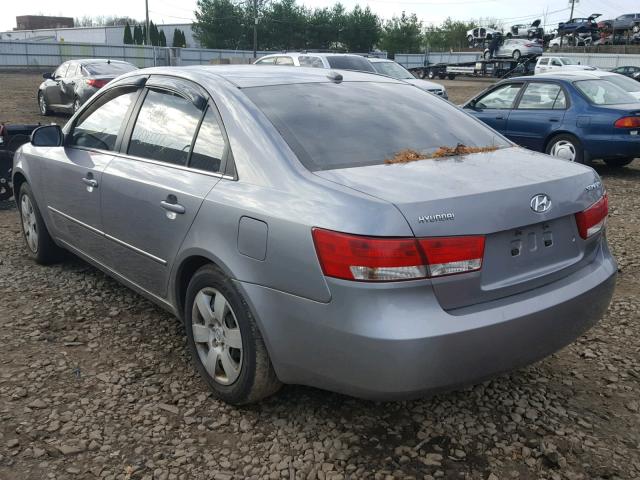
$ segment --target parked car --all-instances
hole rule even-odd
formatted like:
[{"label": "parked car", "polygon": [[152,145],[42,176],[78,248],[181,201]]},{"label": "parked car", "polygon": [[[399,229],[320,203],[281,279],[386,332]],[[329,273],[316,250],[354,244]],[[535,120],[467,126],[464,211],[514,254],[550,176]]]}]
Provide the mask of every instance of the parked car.
[{"label": "parked car", "polygon": [[353,54],[331,53],[312,53],[290,52],[263,56],[253,64],[262,65],[296,66],[331,69],[342,69],[375,73],[375,70],[367,58],[360,55]]},{"label": "parked car", "polygon": [[[609,81],[625,91],[636,99],[636,101],[640,102],[640,83],[630,78],[620,74],[608,71],[600,70],[593,71],[582,71],[564,72],[565,76],[568,76],[574,74],[583,79],[585,76],[596,79],[601,79]],[[543,77],[547,75],[553,75],[553,73],[549,74],[541,74],[540,77]]]},{"label": "parked car", "polygon": [[571,19],[567,22],[560,22],[558,26],[558,35],[564,35],[578,33],[592,33],[598,31],[598,26],[595,19],[601,16],[601,14],[593,14],[586,18],[575,18]]},{"label": "parked car", "polygon": [[0,124],[0,202],[5,202],[10,200],[13,195],[12,184],[12,175],[13,157],[15,152],[20,146],[29,141],[32,131],[40,125],[10,124]]},{"label": "parked car", "polygon": [[587,72],[583,75],[579,72],[561,72],[539,76],[514,78],[501,82],[467,102],[462,108],[521,146],[577,163],[588,163],[593,159],[603,159],[608,165],[616,167],[627,165],[640,155],[640,102],[612,82],[598,78]]},{"label": "parked car", "polygon": [[39,87],[37,95],[40,113],[45,116],[55,111],[69,113],[73,113],[96,92],[117,76],[137,69],[137,67],[127,62],[115,60],[101,59],[82,59],[64,62],[52,73],[43,74],[44,80]]},{"label": "parked car", "polygon": [[640,81],[640,67],[634,66],[623,66],[610,70],[614,73],[621,74],[634,79]]},{"label": "parked car", "polygon": [[578,62],[567,57],[545,56],[538,58],[534,70],[534,74],[537,75],[543,73],[569,71],[579,70],[582,71],[589,71],[596,70],[596,67],[586,65],[582,65]]},{"label": "parked car", "polygon": [[448,99],[447,91],[445,87],[437,83],[417,78],[402,66],[394,61],[386,59],[374,58],[367,58],[372,64],[376,72],[380,74],[389,76],[396,79],[409,83],[429,92],[442,97]]},{"label": "parked car", "polygon": [[631,13],[622,15],[613,20],[612,27],[614,31],[626,31],[630,30],[634,32],[640,31],[638,27],[640,23],[640,13]]},{"label": "parked car", "polygon": [[[255,401],[275,392],[281,383],[305,384],[367,398],[400,399],[465,384],[533,362],[563,347],[594,325],[606,310],[614,288],[617,268],[604,236],[608,200],[599,176],[592,169],[524,151],[451,104],[417,88],[386,76],[351,71],[251,66],[197,66],[186,68],[156,68],[125,74],[98,93],[61,129],[54,125],[40,127],[16,154],[13,176],[27,252],[40,264],[55,260],[59,246],[73,252],[184,320],[187,344],[198,371],[219,398],[235,405]],[[422,158],[444,151],[453,156],[404,163],[408,148]]]},{"label": "parked car", "polygon": [[[522,57],[530,57],[542,55],[543,51],[543,45],[533,40],[518,39],[512,38],[504,41],[497,50],[494,56],[497,58],[513,58],[516,62]],[[487,59],[491,58],[490,51],[487,47],[484,52],[484,58]]]},{"label": "parked car", "polygon": [[531,39],[536,38],[543,38],[544,30],[540,28],[541,20],[537,19],[529,25],[527,24],[512,25],[506,35],[507,38],[518,37]]},{"label": "parked car", "polygon": [[581,34],[565,35],[557,35],[548,41],[548,47],[551,51],[558,52],[562,46],[568,47],[585,46],[589,46],[595,43],[594,42],[593,35],[590,33],[579,33]]},{"label": "parked car", "polygon": [[498,30],[492,28],[484,27],[476,27],[467,31],[467,40],[470,46],[474,46],[482,43],[486,41],[488,36],[492,36],[496,34],[502,34],[502,32]]}]

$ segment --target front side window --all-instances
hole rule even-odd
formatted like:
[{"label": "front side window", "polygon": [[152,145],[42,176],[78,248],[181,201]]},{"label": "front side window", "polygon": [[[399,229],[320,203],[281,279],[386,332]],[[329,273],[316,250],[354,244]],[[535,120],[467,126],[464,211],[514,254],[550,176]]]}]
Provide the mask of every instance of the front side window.
[{"label": "front side window", "polygon": [[522,87],[522,84],[507,84],[496,89],[490,92],[476,102],[476,107],[482,109],[508,109],[512,108],[515,100]]},{"label": "front side window", "polygon": [[130,107],[136,96],[137,90],[130,89],[115,89],[107,94],[104,100],[99,100],[95,108],[92,104],[75,125],[71,137],[70,145],[111,151],[115,149],[116,139]]},{"label": "front side window", "polygon": [[526,87],[517,109],[562,109],[566,107],[566,102],[564,93],[559,85],[548,83],[531,83]]},{"label": "front side window", "polygon": [[154,90],[149,90],[137,118],[132,134],[128,149],[129,154],[154,160],[180,165],[186,165],[195,132],[202,113],[192,102],[178,95],[166,91]]},{"label": "front side window", "polygon": [[269,119],[305,167],[312,171],[382,164],[402,151],[409,150],[429,154],[444,146],[455,147],[460,144],[472,147],[506,147],[511,145],[484,124],[461,112],[454,106],[412,85],[382,82],[343,82],[338,84],[328,83],[293,84],[246,88],[242,90]]},{"label": "front side window", "polygon": [[189,163],[190,167],[211,172],[220,172],[222,159],[223,159],[225,150],[225,140],[219,123],[216,115],[212,107],[209,107],[200,127]]},{"label": "front side window", "polygon": [[262,65],[269,65],[274,64],[275,60],[275,58],[273,57],[267,57],[269,58],[264,58],[257,61],[256,63]]},{"label": "front side window", "polygon": [[549,59],[548,58],[541,58],[539,64],[542,65],[547,65],[549,61]]},{"label": "front side window", "polygon": [[69,67],[69,63],[63,63],[63,64],[59,66],[56,70],[54,74],[54,78],[64,78]]}]

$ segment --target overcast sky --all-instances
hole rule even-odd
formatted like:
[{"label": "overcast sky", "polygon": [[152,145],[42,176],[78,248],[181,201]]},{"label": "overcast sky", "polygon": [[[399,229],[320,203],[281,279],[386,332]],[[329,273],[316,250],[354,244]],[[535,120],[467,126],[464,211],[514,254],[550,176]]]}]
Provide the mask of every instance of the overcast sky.
[{"label": "overcast sky", "polygon": [[[384,18],[400,14],[403,10],[408,13],[415,12],[425,24],[437,24],[449,16],[459,20],[465,20],[490,17],[501,19],[506,27],[515,23],[527,23],[537,18],[543,18],[546,10],[546,22],[550,24],[565,20],[570,16],[569,0],[535,0],[531,1],[515,0],[404,0],[370,0],[366,1],[344,0],[341,2],[349,9],[358,3],[362,6],[368,5],[375,13]],[[39,14],[78,17],[87,15],[96,16],[126,15],[135,18],[144,19],[144,0],[111,0],[98,2],[83,0],[65,0],[61,1],[39,0],[2,0],[0,23],[0,31],[15,29],[15,15]],[[192,21],[196,0],[149,0],[150,19],[158,23],[183,23]],[[640,11],[640,2],[636,0],[578,0],[576,4],[574,16],[587,16],[595,12],[603,14],[603,18],[614,18],[620,14]],[[297,0],[308,7],[319,7],[330,6],[337,2],[331,0]]]}]

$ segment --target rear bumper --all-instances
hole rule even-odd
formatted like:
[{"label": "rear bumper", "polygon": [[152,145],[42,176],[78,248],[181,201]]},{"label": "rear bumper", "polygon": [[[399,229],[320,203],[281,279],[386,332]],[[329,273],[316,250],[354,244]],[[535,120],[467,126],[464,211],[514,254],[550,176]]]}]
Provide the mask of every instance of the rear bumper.
[{"label": "rear bumper", "polygon": [[598,159],[633,158],[640,158],[640,135],[633,135],[628,134],[624,135],[615,135],[614,139],[610,139],[603,141],[591,141],[588,146],[585,146],[591,158]]},{"label": "rear bumper", "polygon": [[428,282],[376,285],[328,280],[333,299],[328,303],[319,303],[252,284],[238,283],[249,301],[258,320],[278,376],[285,383],[305,384],[364,398],[384,400],[410,398],[467,384],[535,362],[566,346],[591,327],[600,319],[609,304],[615,286],[616,264],[605,244],[593,262],[577,272],[558,281],[531,291],[483,304],[447,312],[441,309]]}]

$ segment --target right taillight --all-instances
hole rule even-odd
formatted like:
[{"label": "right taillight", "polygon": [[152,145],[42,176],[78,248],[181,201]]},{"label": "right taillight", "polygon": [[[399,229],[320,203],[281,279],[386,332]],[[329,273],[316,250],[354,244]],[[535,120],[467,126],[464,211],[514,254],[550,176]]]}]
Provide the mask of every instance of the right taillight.
[{"label": "right taillight", "polygon": [[422,279],[474,271],[481,269],[484,250],[484,236],[469,236],[420,238],[370,237],[343,233],[314,227],[312,234],[315,246],[323,272],[327,276],[349,280],[376,282]]},{"label": "right taillight", "polygon": [[608,197],[606,192],[599,200],[585,210],[576,214],[575,216],[578,229],[581,238],[587,239],[599,232],[604,228],[608,214]]},{"label": "right taillight", "polygon": [[614,124],[614,128],[640,128],[640,116],[626,116],[628,117],[623,117],[617,120]]}]

